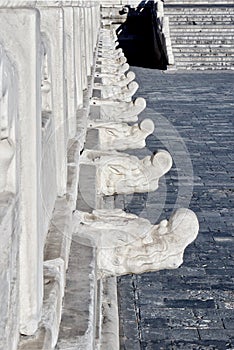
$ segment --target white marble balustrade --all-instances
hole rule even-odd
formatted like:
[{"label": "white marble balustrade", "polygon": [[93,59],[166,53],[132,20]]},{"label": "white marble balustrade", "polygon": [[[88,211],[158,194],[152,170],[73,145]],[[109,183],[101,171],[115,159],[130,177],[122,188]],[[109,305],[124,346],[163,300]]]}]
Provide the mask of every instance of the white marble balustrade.
[{"label": "white marble balustrade", "polygon": [[[42,318],[44,289],[43,276],[44,248],[56,201],[60,197],[64,197],[66,203],[67,187],[67,171],[68,165],[67,154],[71,139],[80,137],[77,133],[77,110],[83,107],[83,95],[88,86],[88,77],[91,73],[99,29],[99,3],[88,1],[0,1],[0,24],[3,29],[0,34],[0,238],[1,245],[0,258],[1,286],[2,290],[0,303],[1,307],[1,321],[0,340],[1,347],[13,350],[17,348],[20,333],[26,335],[34,335]],[[53,333],[52,343],[55,345],[58,333],[58,328]],[[71,213],[74,208],[74,203],[67,205]],[[59,322],[61,315],[61,304],[56,322]],[[62,260],[65,267],[68,263]]]}]

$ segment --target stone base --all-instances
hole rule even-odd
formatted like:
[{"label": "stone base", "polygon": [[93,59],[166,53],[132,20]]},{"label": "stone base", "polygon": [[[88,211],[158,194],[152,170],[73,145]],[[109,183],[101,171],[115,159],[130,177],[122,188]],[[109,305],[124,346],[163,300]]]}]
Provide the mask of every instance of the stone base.
[{"label": "stone base", "polygon": [[96,171],[97,173],[96,167],[92,165],[82,164],[80,166],[80,176],[78,192],[77,203],[77,209],[81,210],[82,211],[90,212],[95,208],[100,207],[102,200],[102,196],[101,196],[97,194],[97,190]]},{"label": "stone base", "polygon": [[43,303],[42,318],[38,328],[38,330],[34,336],[27,336],[25,337],[21,336],[19,345],[18,350],[50,350],[54,349],[57,341],[62,309],[62,303],[64,292],[65,271],[64,267],[64,263],[63,259],[59,258],[52,260],[44,262],[44,298]]},{"label": "stone base", "polygon": [[56,349],[71,350],[93,350],[95,346],[96,320],[96,297],[97,293],[96,270],[95,262],[96,260],[95,249],[91,247],[88,241],[79,242],[81,241],[74,234],[72,243],[69,263],[69,267],[67,275],[67,286],[65,292],[62,321],[60,327],[59,337]]},{"label": "stone base", "polygon": [[113,278],[108,278],[100,281],[100,320],[99,331],[100,329],[99,338],[99,343],[96,349],[104,350],[108,349],[115,350],[119,350],[119,320],[118,309],[117,286],[117,282],[115,277],[111,277]]}]

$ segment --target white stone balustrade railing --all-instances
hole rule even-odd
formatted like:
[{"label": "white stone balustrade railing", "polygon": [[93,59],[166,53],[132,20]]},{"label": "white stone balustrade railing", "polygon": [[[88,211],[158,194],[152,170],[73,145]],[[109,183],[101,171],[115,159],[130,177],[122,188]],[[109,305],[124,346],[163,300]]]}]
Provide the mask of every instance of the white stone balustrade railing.
[{"label": "white stone balustrade railing", "polygon": [[[16,350],[20,334],[33,335],[37,331],[39,323],[42,319],[44,290],[43,273],[44,247],[55,204],[56,198],[66,196],[67,192],[67,169],[68,165],[67,154],[71,139],[80,137],[77,133],[77,110],[83,108],[84,92],[88,87],[88,77],[94,64],[94,53],[99,32],[100,3],[85,1],[9,1],[3,0],[0,4],[0,26],[5,29],[0,32],[0,210],[1,249],[0,253],[1,271],[1,319],[0,342],[2,348]],[[52,344],[56,343],[58,328],[53,334]],[[61,303],[57,315],[57,324],[61,316]],[[74,207],[74,200],[69,208],[70,215]],[[63,261],[65,268],[68,261]]]}]

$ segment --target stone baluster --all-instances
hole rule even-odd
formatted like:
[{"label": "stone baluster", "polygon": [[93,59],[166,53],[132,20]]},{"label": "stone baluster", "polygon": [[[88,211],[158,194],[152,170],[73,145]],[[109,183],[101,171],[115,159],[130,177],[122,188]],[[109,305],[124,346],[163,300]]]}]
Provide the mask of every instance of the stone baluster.
[{"label": "stone baluster", "polygon": [[86,48],[85,50],[86,45],[87,45],[85,41],[86,39],[85,30],[86,32],[85,21],[85,12],[84,7],[81,7],[80,10],[80,22],[81,40],[81,63],[82,69],[81,73],[82,77],[82,90],[87,89],[88,85],[87,72],[87,65]]},{"label": "stone baluster", "polygon": [[[76,82],[77,100],[77,109],[82,108],[83,104],[83,87],[87,87],[87,72],[88,72],[86,60],[87,60],[86,53],[86,39],[85,35],[86,31],[84,19],[84,9],[78,6],[74,6],[74,23],[81,23],[81,26],[75,25],[74,39],[75,41],[75,78]],[[83,54],[84,51],[84,56]]]},{"label": "stone baluster", "polygon": [[93,31],[93,52],[96,48],[98,38],[100,18],[100,10],[99,12],[100,7],[97,3],[93,3],[92,9],[92,13]]},{"label": "stone baluster", "polygon": [[91,64],[90,60],[91,54],[90,40],[89,23],[89,7],[85,6],[87,7],[84,7],[84,13],[85,31],[85,46],[86,60],[86,64],[87,76],[90,76],[91,74]]},{"label": "stone baluster", "polygon": [[65,76],[64,53],[65,44],[64,41],[64,12],[61,7],[57,7],[55,3],[49,1],[48,3],[41,1],[38,7],[41,17],[41,31],[45,33],[50,41],[51,49],[51,53],[53,85],[52,89],[54,105],[55,131],[56,135],[56,151],[57,185],[57,194],[61,196],[66,193],[67,173],[67,161],[66,157],[67,149],[68,129],[67,112],[66,105],[67,107],[66,94]]},{"label": "stone baluster", "polygon": [[69,133],[69,138],[73,138],[76,133],[76,119],[77,97],[75,79],[75,55],[74,30],[74,26],[73,6],[63,6],[64,16],[64,21],[65,43],[65,77],[66,81],[67,103],[67,113]]}]

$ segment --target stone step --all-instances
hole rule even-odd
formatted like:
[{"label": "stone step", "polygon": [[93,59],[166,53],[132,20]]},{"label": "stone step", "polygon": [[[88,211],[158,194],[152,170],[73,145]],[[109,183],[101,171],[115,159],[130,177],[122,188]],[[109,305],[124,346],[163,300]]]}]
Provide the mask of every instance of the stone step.
[{"label": "stone step", "polygon": [[179,45],[183,44],[187,46],[188,45],[209,45],[214,44],[216,45],[220,44],[233,45],[234,43],[234,38],[231,36],[226,37],[224,38],[220,38],[220,36],[209,36],[211,37],[206,36],[205,38],[201,37],[197,38],[196,36],[188,36],[184,37],[180,36],[181,37],[171,37],[172,41],[172,45]]},{"label": "stone step", "polygon": [[232,13],[218,13],[216,14],[212,12],[213,13],[207,13],[207,11],[206,11],[203,13],[188,13],[186,12],[181,14],[181,12],[179,13],[166,13],[166,17],[167,16],[171,19],[180,22],[178,21],[185,20],[191,20],[191,18],[192,18],[198,21],[201,20],[205,20],[209,21],[213,20],[228,21],[234,17],[234,8]]},{"label": "stone step", "polygon": [[182,62],[187,61],[191,63],[198,62],[206,62],[204,61],[217,63],[220,62],[229,62],[233,64],[234,66],[234,57],[229,56],[225,57],[217,56],[195,56],[191,54],[192,55],[186,55],[180,54],[182,55],[175,55],[175,61],[178,62]]},{"label": "stone step", "polygon": [[223,42],[226,40],[231,40],[231,42],[234,38],[234,35],[232,34],[214,33],[216,34],[210,33],[205,33],[205,35],[203,35],[204,33],[189,32],[188,34],[185,32],[180,32],[176,33],[172,32],[170,36],[172,40],[184,40],[184,41],[192,39],[201,40],[223,40]]},{"label": "stone step", "polygon": [[225,47],[212,47],[214,48],[206,47],[195,47],[191,45],[191,46],[184,47],[178,46],[172,46],[174,55],[176,53],[191,53],[191,52],[195,55],[201,54],[199,55],[218,55],[223,56],[230,55],[234,54],[234,48],[233,46]]},{"label": "stone step", "polygon": [[209,5],[213,6],[217,5],[222,6],[229,5],[233,5],[233,0],[178,0],[164,0],[165,6],[172,5],[177,5],[175,6],[182,5],[194,5],[192,6],[202,5],[209,6]]},{"label": "stone step", "polygon": [[227,57],[213,56],[193,56],[192,54],[190,55],[175,55],[174,57],[176,64],[179,62],[190,62],[190,64],[199,63],[199,62],[202,64],[207,63],[211,63],[215,65],[220,63],[225,64],[230,63],[234,68],[234,59],[230,57],[225,58]]},{"label": "stone step", "polygon": [[172,41],[172,48],[175,60],[176,67],[180,69],[198,69],[203,70],[208,69],[212,70],[217,69],[234,69],[234,0],[164,0],[164,10],[165,16],[169,16],[171,43]]},{"label": "stone step", "polygon": [[192,17],[188,19],[172,19],[172,21],[170,17],[169,23],[170,21],[170,26],[172,26],[175,28],[177,28],[179,26],[192,26],[196,25],[205,26],[210,26],[214,25],[218,26],[227,25],[234,25],[234,15],[233,18],[228,22],[229,21],[225,21],[213,19],[209,21],[205,20],[198,20]]},{"label": "stone step", "polygon": [[233,13],[234,9],[234,5],[232,6],[185,6],[181,6],[177,5],[179,6],[164,6],[164,13],[169,14],[177,14],[181,13],[188,14],[198,14],[202,15],[207,14],[213,15],[220,14],[224,14]]},{"label": "stone step", "polygon": [[218,13],[224,13],[233,12],[234,10],[234,5],[230,6],[208,6],[210,5],[204,6],[191,6],[181,5],[180,4],[171,6],[165,5],[164,8],[164,12],[169,13],[178,13],[179,11],[189,13],[209,13],[213,14]]},{"label": "stone step", "polygon": [[234,50],[234,49],[233,45],[229,44],[216,44],[210,43],[208,46],[207,43],[201,44],[195,44],[191,43],[191,45],[188,45],[188,43],[180,43],[174,44],[173,42],[173,49],[182,49],[183,51],[187,49],[187,48],[190,49],[196,50],[196,49],[204,51],[205,50],[230,50],[228,49]]},{"label": "stone step", "polygon": [[221,55],[219,53],[215,54],[203,53],[195,53],[191,51],[190,52],[183,53],[185,52],[174,52],[174,55],[175,59],[180,59],[178,60],[185,59],[198,60],[199,58],[202,62],[202,60],[214,60],[233,61],[234,63],[234,58],[233,54],[225,55],[227,54]]},{"label": "stone step", "polygon": [[226,25],[233,25],[234,23],[234,14],[227,16],[226,15],[212,16],[189,15],[182,15],[178,16],[168,15],[170,24],[174,26],[181,25],[194,25],[194,23],[197,25]]},{"label": "stone step", "polygon": [[185,65],[190,66],[207,66],[222,67],[226,67],[224,66],[234,69],[234,65],[233,62],[226,62],[213,60],[208,61],[204,61],[198,60],[199,61],[183,60],[177,60],[175,63],[176,67]]},{"label": "stone step", "polygon": [[222,33],[222,35],[228,34],[230,33],[234,34],[234,26],[232,25],[221,25],[223,26],[211,25],[207,26],[203,25],[192,25],[194,26],[188,25],[183,25],[171,26],[170,24],[170,32],[171,34],[176,33],[180,33],[184,34],[185,32],[188,33],[193,32],[191,33],[197,34],[202,33],[202,35],[205,34]]},{"label": "stone step", "polygon": [[176,68],[179,69],[184,69],[203,70],[234,70],[234,65],[232,64],[227,64],[222,62],[220,63],[211,62],[209,63],[202,63],[196,62],[198,63],[192,63],[188,61],[186,62],[178,63],[177,61],[176,66]]}]

